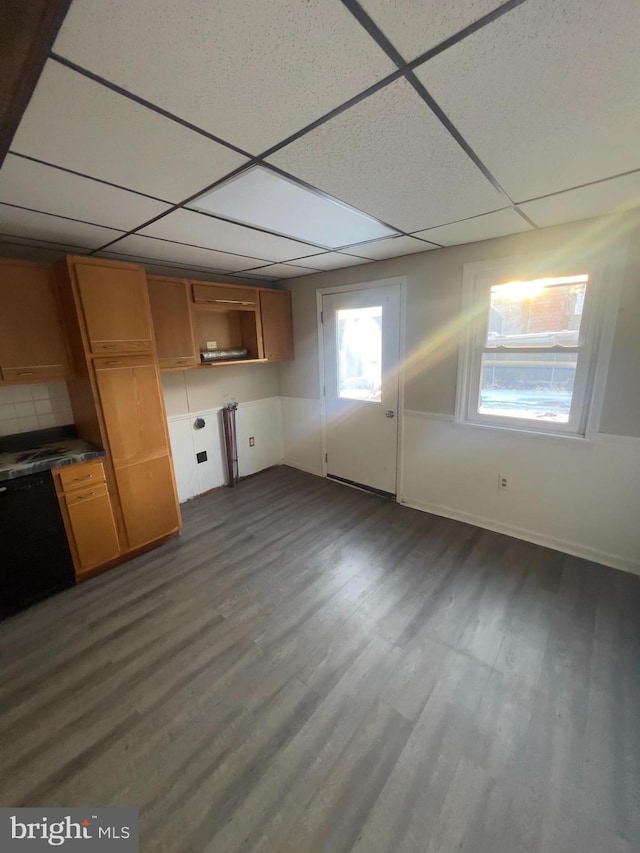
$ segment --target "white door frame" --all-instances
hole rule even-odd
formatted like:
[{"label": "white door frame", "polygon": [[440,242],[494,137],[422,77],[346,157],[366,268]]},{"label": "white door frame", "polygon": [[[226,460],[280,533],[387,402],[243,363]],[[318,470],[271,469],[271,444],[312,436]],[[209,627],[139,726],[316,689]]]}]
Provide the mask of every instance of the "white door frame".
[{"label": "white door frame", "polygon": [[325,383],[323,325],[321,317],[323,295],[366,290],[394,285],[400,285],[399,373],[398,426],[396,464],[396,501],[400,502],[403,484],[403,469],[404,403],[406,336],[406,287],[407,281],[405,275],[397,277],[316,289],[317,315],[317,329],[319,364],[319,385],[321,405],[322,469],[322,476],[326,478],[328,473],[327,456],[327,429],[326,397],[324,391]]}]

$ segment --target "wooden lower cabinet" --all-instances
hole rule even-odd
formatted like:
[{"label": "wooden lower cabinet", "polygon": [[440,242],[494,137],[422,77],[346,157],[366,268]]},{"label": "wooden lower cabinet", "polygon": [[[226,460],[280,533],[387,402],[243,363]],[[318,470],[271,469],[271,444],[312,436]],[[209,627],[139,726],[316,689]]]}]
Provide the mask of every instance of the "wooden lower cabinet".
[{"label": "wooden lower cabinet", "polygon": [[85,488],[72,495],[67,495],[65,499],[73,547],[77,556],[76,573],[79,575],[116,559],[121,552],[111,500],[105,483],[97,486]]},{"label": "wooden lower cabinet", "polygon": [[56,469],[53,475],[77,577],[116,560],[122,552],[114,509],[106,478],[105,466],[101,460],[93,460]]},{"label": "wooden lower cabinet", "polygon": [[177,531],[180,526],[180,513],[176,498],[171,459],[167,455],[115,469],[115,475],[129,549],[133,550]]}]

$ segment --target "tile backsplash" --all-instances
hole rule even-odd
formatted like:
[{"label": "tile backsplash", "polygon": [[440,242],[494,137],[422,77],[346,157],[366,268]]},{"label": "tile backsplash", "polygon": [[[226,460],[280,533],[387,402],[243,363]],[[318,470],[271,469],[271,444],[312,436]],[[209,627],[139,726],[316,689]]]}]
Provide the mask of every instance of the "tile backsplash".
[{"label": "tile backsplash", "polygon": [[14,386],[0,386],[0,436],[8,435],[70,424],[74,421],[65,382],[46,383]]}]

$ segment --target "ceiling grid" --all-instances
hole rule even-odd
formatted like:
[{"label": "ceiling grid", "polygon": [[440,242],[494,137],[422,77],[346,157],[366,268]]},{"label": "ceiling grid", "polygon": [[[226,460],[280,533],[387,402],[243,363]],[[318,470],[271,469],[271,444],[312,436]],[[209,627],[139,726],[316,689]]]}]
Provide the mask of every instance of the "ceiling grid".
[{"label": "ceiling grid", "polygon": [[[0,172],[0,241],[9,244],[25,240],[174,267],[273,280],[493,237],[637,206],[640,202],[640,159],[626,139],[638,124],[625,110],[640,82],[640,59],[610,57],[610,33],[632,44],[640,35],[632,0],[611,0],[616,9],[583,11],[578,0],[563,0],[561,11],[551,0],[466,0],[458,4],[406,4],[406,18],[391,11],[387,0],[339,0],[311,7],[296,0],[277,0],[267,8],[257,0],[249,0],[244,13],[234,4],[221,4],[205,19],[201,4],[186,0],[186,11],[165,0],[143,0],[133,6],[122,0],[106,5],[96,0],[74,0]],[[193,211],[192,202],[258,166],[318,195],[359,211],[395,234],[381,239],[331,246],[216,213]],[[578,49],[560,56],[555,44],[566,43],[574,20],[595,52],[591,59],[611,63],[604,75],[617,91],[607,92],[607,116],[613,141],[608,154],[595,129],[592,150],[547,181],[541,157],[559,156],[551,138],[541,136],[536,123],[554,128],[553,103],[579,101],[572,114],[579,126],[557,135],[585,134],[604,92],[579,90],[582,68]],[[499,65],[516,44],[531,81],[520,100],[531,103],[529,132],[525,108],[482,85],[488,80],[502,81],[508,96],[512,65]],[[520,160],[502,140],[503,159],[496,159],[492,144],[492,121],[498,137],[512,110],[523,127],[511,126],[514,151],[521,146]],[[536,91],[537,56],[543,57],[549,82],[557,75],[558,91]],[[528,176],[528,134],[539,139],[541,153]],[[235,57],[226,45],[232,35],[241,48]],[[561,174],[587,179],[562,186]],[[152,8],[157,14],[153,24],[140,29]],[[124,62],[134,41],[139,54]],[[180,44],[193,47],[186,58]]]}]

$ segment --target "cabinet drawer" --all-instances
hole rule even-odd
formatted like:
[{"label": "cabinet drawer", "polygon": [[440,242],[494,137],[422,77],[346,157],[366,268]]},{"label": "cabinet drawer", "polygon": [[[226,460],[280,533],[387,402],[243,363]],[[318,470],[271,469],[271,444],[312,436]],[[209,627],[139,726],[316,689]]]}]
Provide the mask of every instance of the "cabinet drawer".
[{"label": "cabinet drawer", "polygon": [[61,467],[57,472],[62,489],[65,493],[71,490],[92,486],[105,481],[105,476],[104,467],[101,461],[90,461],[92,462],[83,463],[66,467]]},{"label": "cabinet drawer", "polygon": [[192,356],[184,356],[186,357],[168,358],[159,358],[159,365],[161,369],[176,368],[184,368],[196,365],[196,359]]},{"label": "cabinet drawer", "polygon": [[65,494],[65,500],[68,508],[77,504],[92,500],[101,497],[108,496],[108,490],[106,482],[103,482],[75,490]]},{"label": "cabinet drawer", "polygon": [[257,289],[249,288],[243,288],[232,286],[197,284],[192,285],[193,302],[201,304],[208,304],[217,305],[230,308],[255,307],[257,305],[258,293]]},{"label": "cabinet drawer", "polygon": [[4,381],[12,381],[24,383],[33,382],[39,382],[50,379],[60,379],[69,377],[69,371],[66,364],[54,364],[52,365],[45,365],[18,367],[2,367],[1,371]]}]

